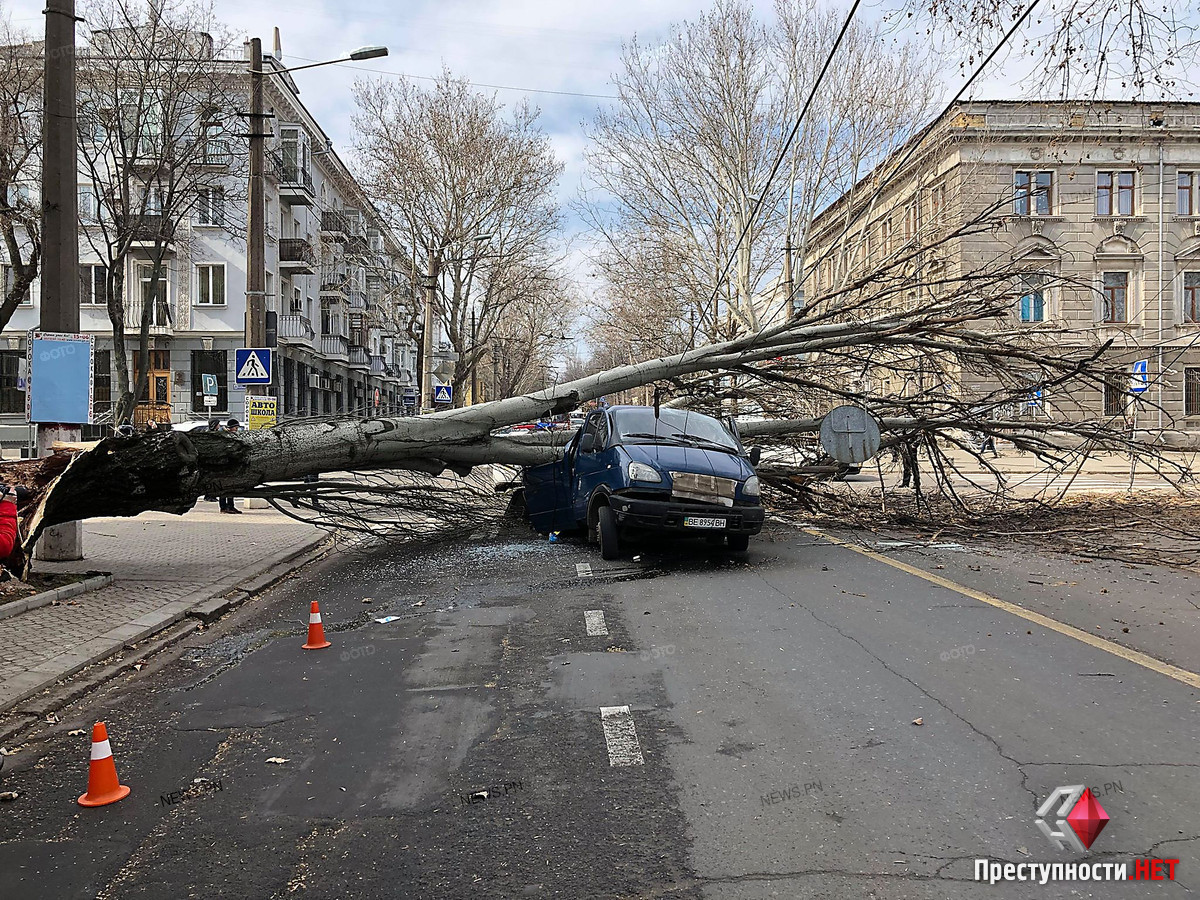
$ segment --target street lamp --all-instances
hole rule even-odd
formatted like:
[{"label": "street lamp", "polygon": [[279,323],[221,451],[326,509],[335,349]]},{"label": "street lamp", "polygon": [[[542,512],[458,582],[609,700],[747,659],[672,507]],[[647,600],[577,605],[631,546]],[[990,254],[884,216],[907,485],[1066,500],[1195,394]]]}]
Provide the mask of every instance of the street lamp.
[{"label": "street lamp", "polygon": [[[265,140],[267,134],[261,125],[266,118],[264,111],[264,76],[261,38],[251,39],[249,76],[250,82],[249,197],[247,255],[247,303],[244,338],[247,347],[257,348],[266,345],[265,250],[266,231],[265,198]],[[388,55],[387,47],[380,46],[366,46],[353,51],[347,57],[290,68],[272,68],[271,74],[279,74],[343,62],[375,58]],[[274,391],[263,389],[266,394]]]}]

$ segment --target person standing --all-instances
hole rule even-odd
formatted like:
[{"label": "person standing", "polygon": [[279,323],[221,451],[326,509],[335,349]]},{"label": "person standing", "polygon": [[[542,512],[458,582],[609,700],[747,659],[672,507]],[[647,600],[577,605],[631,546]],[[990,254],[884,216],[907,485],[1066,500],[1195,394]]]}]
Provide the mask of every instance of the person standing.
[{"label": "person standing", "polygon": [[[241,514],[241,510],[237,509],[235,505],[235,498],[231,496],[219,496],[220,513]],[[226,432],[231,433],[237,433],[240,427],[239,421],[235,418],[230,418],[226,425]]]}]

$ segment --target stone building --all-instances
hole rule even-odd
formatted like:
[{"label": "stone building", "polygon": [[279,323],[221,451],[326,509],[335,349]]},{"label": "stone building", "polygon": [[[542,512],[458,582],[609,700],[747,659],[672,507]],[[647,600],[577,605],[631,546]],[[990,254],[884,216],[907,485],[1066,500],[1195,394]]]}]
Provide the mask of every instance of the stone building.
[{"label": "stone building", "polygon": [[[806,240],[804,292],[812,300],[863,268],[911,248],[964,221],[994,219],[996,228],[946,241],[923,269],[940,264],[949,275],[977,270],[984,265],[1009,264],[1014,271],[1009,325],[1062,325],[1063,353],[1078,353],[1112,339],[1115,359],[1132,373],[1137,362],[1146,361],[1148,391],[1132,394],[1131,380],[1116,377],[1106,386],[1032,398],[1023,415],[1053,414],[1081,418],[1126,417],[1141,427],[1200,433],[1200,104],[1088,103],[999,101],[964,103],[942,119],[894,175],[884,178],[912,148],[903,147],[814,219]],[[962,377],[955,390],[985,392],[990,385]],[[881,180],[885,189],[872,199]]]}]

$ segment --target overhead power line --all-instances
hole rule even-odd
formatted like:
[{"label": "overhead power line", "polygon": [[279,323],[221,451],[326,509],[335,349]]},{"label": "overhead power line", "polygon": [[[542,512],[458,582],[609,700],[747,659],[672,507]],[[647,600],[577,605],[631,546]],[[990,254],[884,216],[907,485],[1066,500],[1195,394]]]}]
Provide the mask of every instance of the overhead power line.
[{"label": "overhead power line", "polygon": [[831,48],[791,130],[784,143],[765,182],[759,190],[751,211],[714,287],[709,303],[716,300],[742,243],[755,220],[762,205],[765,201],[771,184],[778,172],[797,134],[837,52],[850,26],[860,4],[861,0],[855,0]]},{"label": "overhead power line", "polygon": [[[618,96],[601,94],[503,85],[479,82],[467,80],[468,84],[474,87],[523,93],[533,93],[594,99],[617,100]],[[436,82],[442,79],[432,76],[415,75],[407,73],[341,64],[340,68],[367,72],[378,75],[389,75],[397,77]],[[293,54],[288,54],[289,57],[306,62],[314,62],[318,61]]]}]

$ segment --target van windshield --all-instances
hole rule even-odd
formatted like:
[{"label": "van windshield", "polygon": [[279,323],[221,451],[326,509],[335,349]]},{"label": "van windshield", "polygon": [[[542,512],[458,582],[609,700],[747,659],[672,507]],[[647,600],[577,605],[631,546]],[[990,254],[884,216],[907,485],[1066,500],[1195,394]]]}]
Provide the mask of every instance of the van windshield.
[{"label": "van windshield", "polygon": [[651,407],[635,407],[614,410],[611,417],[618,436],[624,443],[671,443],[694,444],[736,453],[742,452],[739,444],[719,421],[709,416],[685,410],[661,408],[657,419]]}]

